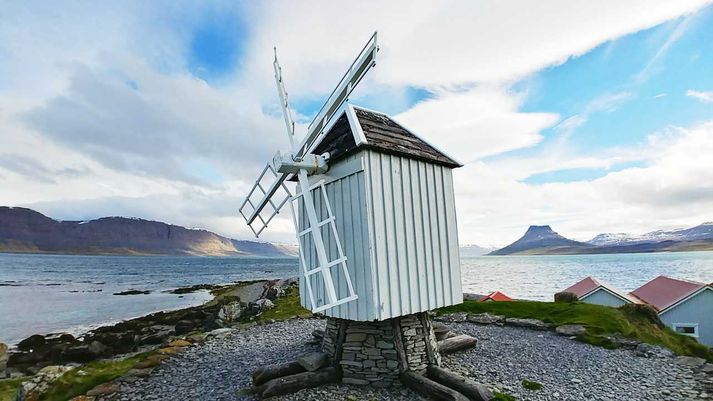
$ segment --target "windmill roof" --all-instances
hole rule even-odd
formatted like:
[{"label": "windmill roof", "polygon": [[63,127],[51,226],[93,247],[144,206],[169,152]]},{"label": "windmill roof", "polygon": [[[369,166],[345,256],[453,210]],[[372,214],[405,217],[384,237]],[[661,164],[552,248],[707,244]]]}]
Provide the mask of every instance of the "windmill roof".
[{"label": "windmill roof", "polygon": [[629,293],[660,311],[660,312],[665,310],[683,300],[707,286],[705,283],[676,279],[664,276],[660,276]]},{"label": "windmill roof", "polygon": [[347,156],[363,148],[371,149],[384,153],[416,159],[455,168],[462,165],[402,125],[386,114],[347,104],[343,112],[336,120],[315,147],[312,153],[320,154],[326,152],[330,152],[330,160],[336,160]]}]

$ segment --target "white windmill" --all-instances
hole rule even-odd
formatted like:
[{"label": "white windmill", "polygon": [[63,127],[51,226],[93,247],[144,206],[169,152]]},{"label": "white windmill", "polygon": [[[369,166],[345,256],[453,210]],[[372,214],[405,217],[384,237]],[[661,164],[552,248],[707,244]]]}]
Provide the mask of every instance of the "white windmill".
[{"label": "white windmill", "polygon": [[[288,136],[292,149],[289,155],[281,155],[279,151],[261,173],[239,210],[257,238],[284,205],[289,200],[300,247],[300,263],[311,310],[316,313],[357,299],[347,265],[347,259],[344,254],[335,224],[335,220],[322,180],[315,185],[309,183],[308,176],[328,171],[329,153],[317,154],[310,153],[330,121],[340,109],[356,86],[375,63],[376,54],[379,50],[377,44],[377,33],[375,32],[340,81],[309,126],[306,135],[299,144],[295,140],[295,126],[289,106],[288,98],[276,52],[273,66]],[[340,266],[348,291],[344,296],[338,296],[331,267]],[[337,245],[337,258],[330,259],[323,234],[325,225],[331,229],[332,241]],[[327,298],[317,301],[310,277],[319,273]],[[315,188],[321,189],[321,197],[326,207],[327,217],[321,220],[317,211],[313,192]],[[317,263],[313,266],[307,266],[305,245],[312,244]],[[293,197],[284,182],[296,176],[300,193]],[[306,224],[300,224],[293,202],[299,202],[298,208],[303,211],[306,217]],[[266,187],[262,186],[267,178],[272,182]],[[259,201],[252,198],[256,195],[260,196]]]},{"label": "white windmill", "polygon": [[[378,46],[375,32],[311,123],[303,140],[298,145],[294,138],[294,126],[279,64],[274,60],[275,76],[292,151],[286,155],[277,154],[266,166],[239,210],[257,237],[285,204],[290,204],[297,234],[301,270],[300,299],[302,306],[328,316],[321,350],[333,364],[314,372],[303,372],[293,363],[261,369],[252,376],[257,395],[266,397],[316,385],[337,377],[346,383],[387,387],[399,379],[422,388],[426,370],[441,372],[438,340],[458,342],[458,346],[474,344],[473,339],[460,336],[449,339],[437,338],[427,311],[463,302],[452,170],[462,165],[386,114],[356,106],[346,102],[350,94],[375,62]],[[298,193],[293,197],[285,184],[289,180],[297,180]]]}]

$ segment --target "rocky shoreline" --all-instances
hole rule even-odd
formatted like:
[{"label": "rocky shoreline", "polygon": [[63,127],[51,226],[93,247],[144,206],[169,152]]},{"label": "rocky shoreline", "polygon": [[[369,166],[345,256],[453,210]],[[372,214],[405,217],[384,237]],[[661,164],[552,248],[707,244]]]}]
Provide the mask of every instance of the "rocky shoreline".
[{"label": "rocky shoreline", "polygon": [[131,353],[144,352],[165,346],[176,336],[194,335],[198,338],[205,333],[243,323],[249,323],[264,310],[269,309],[275,300],[297,286],[297,279],[253,281],[226,285],[199,285],[171,290],[175,293],[182,294],[208,289],[214,295],[214,299],[202,305],[168,312],[159,312],[107,326],[103,326],[77,337],[64,333],[44,335],[33,335],[19,342],[15,349],[10,349],[4,344],[0,344],[0,379],[34,375],[47,366],[84,363],[103,358],[110,358]]}]

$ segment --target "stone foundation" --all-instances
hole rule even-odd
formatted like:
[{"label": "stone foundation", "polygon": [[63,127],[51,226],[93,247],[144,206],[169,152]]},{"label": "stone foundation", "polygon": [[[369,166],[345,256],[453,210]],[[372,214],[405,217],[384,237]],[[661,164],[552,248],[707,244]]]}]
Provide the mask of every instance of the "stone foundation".
[{"label": "stone foundation", "polygon": [[427,313],[419,313],[382,321],[366,322],[328,318],[321,350],[328,355],[336,368],[341,370],[343,383],[362,385],[371,385],[379,387],[387,387],[398,381],[399,374],[405,371],[424,372],[429,364],[440,365],[440,357],[430,318]]}]

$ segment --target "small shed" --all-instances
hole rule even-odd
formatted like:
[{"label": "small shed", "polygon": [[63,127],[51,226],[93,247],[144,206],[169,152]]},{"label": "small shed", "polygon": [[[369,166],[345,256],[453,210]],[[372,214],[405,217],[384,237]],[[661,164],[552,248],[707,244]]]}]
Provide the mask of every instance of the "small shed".
[{"label": "small shed", "polygon": [[661,320],[676,332],[697,338],[699,342],[713,347],[713,286],[700,282],[677,279],[664,276],[659,276],[633,291],[631,295],[650,305],[656,309]]},{"label": "small shed", "polygon": [[608,284],[589,276],[562,291],[573,293],[577,295],[580,301],[588,303],[606,306],[617,307],[630,303],[639,303],[636,299],[631,297],[625,293]]},{"label": "small shed", "polygon": [[[346,103],[310,152],[316,154],[330,153],[329,171],[308,177],[314,186],[313,195],[321,221],[333,214],[337,233],[347,260],[347,267],[358,299],[323,311],[327,316],[358,321],[378,321],[461,303],[463,298],[452,170],[462,165],[386,114],[362,108]],[[326,297],[321,275],[315,274],[309,278],[317,308]],[[336,259],[340,253],[328,224],[324,224],[323,234],[330,261]],[[347,280],[341,270],[335,267],[331,270],[337,293],[340,298],[348,294]],[[316,266],[317,253],[308,251],[304,254],[306,266]],[[302,306],[313,308],[304,285],[300,285]],[[315,250],[309,235],[299,239],[302,250]],[[306,219],[303,207],[299,207],[298,230],[305,230]],[[325,191],[331,210],[330,214],[324,195]]]}]

